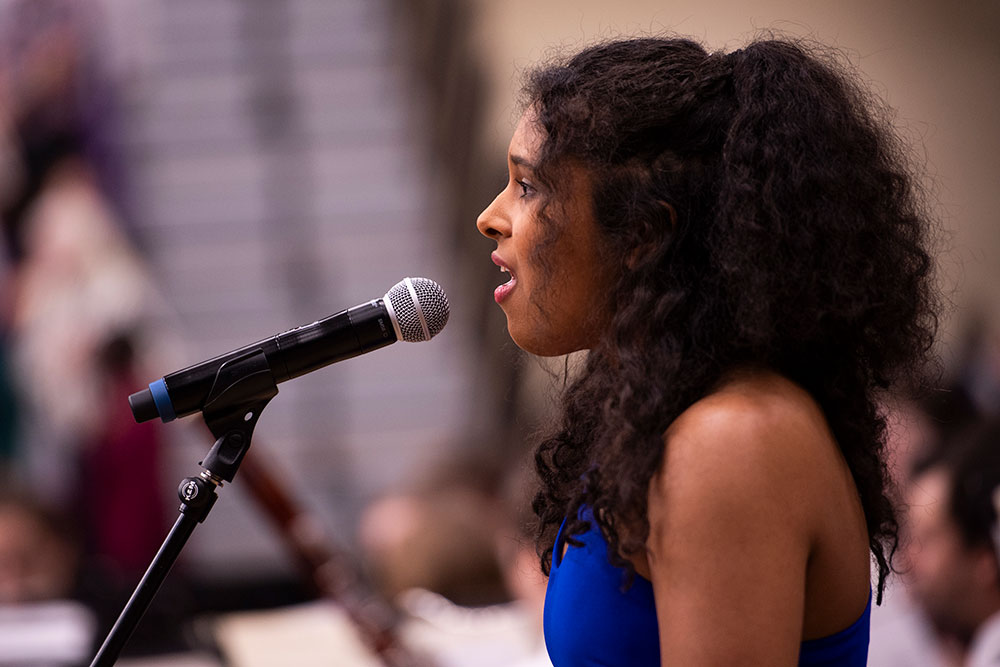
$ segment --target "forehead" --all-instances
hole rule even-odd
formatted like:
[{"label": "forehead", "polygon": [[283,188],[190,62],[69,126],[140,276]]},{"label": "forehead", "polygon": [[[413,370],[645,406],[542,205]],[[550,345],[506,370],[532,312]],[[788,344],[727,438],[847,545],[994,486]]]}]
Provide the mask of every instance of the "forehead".
[{"label": "forehead", "polygon": [[521,115],[510,142],[508,152],[510,157],[532,158],[538,154],[541,149],[545,136],[543,131],[537,123],[535,114],[529,109]]}]

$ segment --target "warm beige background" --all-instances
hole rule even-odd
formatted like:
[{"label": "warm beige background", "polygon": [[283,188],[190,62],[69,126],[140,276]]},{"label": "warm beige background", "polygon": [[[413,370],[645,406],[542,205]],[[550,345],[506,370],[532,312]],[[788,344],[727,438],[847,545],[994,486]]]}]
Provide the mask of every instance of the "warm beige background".
[{"label": "warm beige background", "polygon": [[926,165],[927,177],[946,235],[947,251],[940,254],[943,279],[958,309],[941,333],[946,348],[977,309],[986,311],[995,322],[1000,321],[1000,303],[993,286],[1000,284],[1000,232],[995,217],[1000,201],[1000,0],[949,3],[942,0],[807,2],[760,0],[751,3],[728,0],[676,0],[672,2],[645,0],[503,0],[469,0],[476,8],[472,43],[476,46],[489,81],[486,143],[501,161],[514,122],[518,72],[562,48],[569,50],[603,37],[672,31],[699,39],[711,49],[735,50],[760,30],[772,29],[795,35],[808,36],[840,49],[859,67],[874,89],[898,111],[898,127],[914,146],[920,163]]}]

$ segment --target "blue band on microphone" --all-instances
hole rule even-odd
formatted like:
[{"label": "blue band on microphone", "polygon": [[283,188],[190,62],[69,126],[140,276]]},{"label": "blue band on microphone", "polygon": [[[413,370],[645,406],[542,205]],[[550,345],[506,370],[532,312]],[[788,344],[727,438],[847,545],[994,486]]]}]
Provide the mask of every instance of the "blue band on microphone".
[{"label": "blue band on microphone", "polygon": [[159,415],[164,423],[174,420],[176,415],[164,381],[162,378],[149,384],[149,388]]}]

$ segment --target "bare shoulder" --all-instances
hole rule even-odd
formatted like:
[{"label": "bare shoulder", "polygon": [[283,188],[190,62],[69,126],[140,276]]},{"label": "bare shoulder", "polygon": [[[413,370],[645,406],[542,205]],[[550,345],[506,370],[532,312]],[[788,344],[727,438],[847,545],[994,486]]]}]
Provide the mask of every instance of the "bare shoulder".
[{"label": "bare shoulder", "polygon": [[793,532],[808,533],[813,522],[810,513],[813,497],[823,477],[840,468],[839,452],[821,409],[804,389],[782,376],[767,372],[748,372],[733,377],[683,412],[664,434],[665,454],[663,464],[650,487],[650,513],[655,514],[660,506],[683,512],[687,503],[696,503],[702,511],[712,506],[735,520],[752,512],[762,519],[770,512],[780,510],[784,525]]},{"label": "bare shoulder", "polygon": [[763,475],[777,467],[815,460],[816,453],[836,448],[824,415],[810,394],[798,385],[780,375],[768,372],[750,372],[732,377],[707,396],[693,404],[678,417],[664,435],[668,451],[694,449],[691,453],[701,456],[719,456],[731,461],[747,463],[761,456],[773,464],[760,471]]},{"label": "bare shoulder", "polygon": [[[808,562],[816,544],[824,490],[823,475],[837,468],[838,451],[819,407],[806,391],[781,376],[769,373],[748,373],[733,377],[687,409],[664,433],[665,459],[650,483],[648,509],[649,529],[646,554],[656,602],[662,653],[678,657],[681,664],[755,664],[761,656],[768,656],[768,664],[794,664],[806,617]],[[705,637],[705,642],[691,642],[692,637]]]}]

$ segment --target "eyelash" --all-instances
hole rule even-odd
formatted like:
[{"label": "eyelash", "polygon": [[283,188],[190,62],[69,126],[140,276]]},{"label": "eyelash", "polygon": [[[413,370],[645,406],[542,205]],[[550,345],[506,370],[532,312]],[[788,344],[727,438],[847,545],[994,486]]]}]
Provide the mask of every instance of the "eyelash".
[{"label": "eyelash", "polygon": [[515,183],[520,186],[522,191],[520,197],[524,198],[535,192],[535,190],[530,185],[523,181],[519,180],[515,180]]}]

